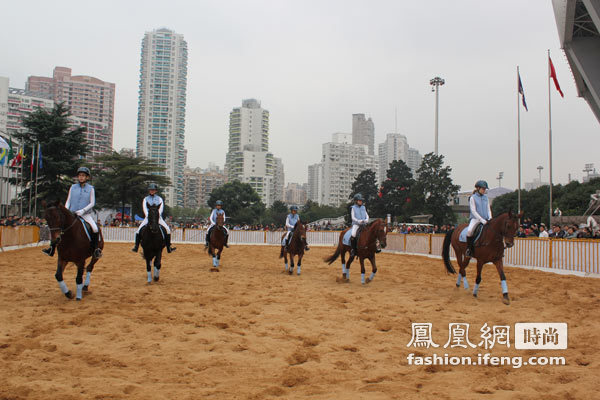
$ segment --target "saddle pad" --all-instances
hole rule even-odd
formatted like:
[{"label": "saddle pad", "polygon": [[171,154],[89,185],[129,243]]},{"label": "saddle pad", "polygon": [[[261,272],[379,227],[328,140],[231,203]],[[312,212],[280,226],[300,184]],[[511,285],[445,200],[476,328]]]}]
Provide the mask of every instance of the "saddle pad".
[{"label": "saddle pad", "polygon": [[82,224],[84,229],[84,231],[89,241],[91,241],[90,230],[91,232],[91,226],[83,219],[84,218],[78,217]]},{"label": "saddle pad", "polygon": [[344,245],[351,246],[350,241],[352,230],[353,229],[350,229],[344,234],[342,242]]},{"label": "saddle pad", "polygon": [[[475,228],[475,238],[474,243],[476,243],[481,235],[481,234],[483,230],[483,226],[484,225],[480,224]],[[459,241],[462,242],[467,242],[467,238],[468,226],[461,231],[461,232],[459,236]]]}]

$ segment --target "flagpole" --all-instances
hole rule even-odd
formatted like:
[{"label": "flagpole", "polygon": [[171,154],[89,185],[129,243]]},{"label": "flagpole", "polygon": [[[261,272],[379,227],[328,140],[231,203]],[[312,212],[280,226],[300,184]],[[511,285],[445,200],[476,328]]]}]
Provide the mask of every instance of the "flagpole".
[{"label": "flagpole", "polygon": [[[35,189],[34,208],[34,216],[37,216],[37,189],[38,179],[39,163],[36,163],[36,170],[35,185]],[[37,145],[38,149],[38,155],[39,153],[39,148],[40,146],[39,141]]]},{"label": "flagpole", "polygon": [[23,215],[23,176],[24,166],[24,162],[22,162],[21,167],[20,183],[19,185],[21,190],[20,197],[20,216],[22,219]]},{"label": "flagpole", "polygon": [[553,177],[552,164],[553,166],[552,157],[552,136],[551,113],[551,102],[550,79],[551,72],[550,69],[550,54],[548,48],[548,109],[549,131],[549,226],[553,225],[552,224],[552,213],[553,203],[552,205],[553,197],[552,191],[553,181]]},{"label": "flagpole", "polygon": [[520,128],[520,107],[519,103],[520,99],[519,88],[519,80],[520,76],[519,71],[519,66],[517,66],[517,105],[518,119],[517,124],[518,132],[518,211],[520,214],[521,208],[521,149]]},{"label": "flagpole", "polygon": [[[30,168],[30,175],[29,202],[29,206],[28,213],[31,217],[32,194],[33,190],[33,179],[34,177],[33,172],[33,168]],[[36,144],[32,143],[32,165],[33,165],[35,158],[35,145]]]}]

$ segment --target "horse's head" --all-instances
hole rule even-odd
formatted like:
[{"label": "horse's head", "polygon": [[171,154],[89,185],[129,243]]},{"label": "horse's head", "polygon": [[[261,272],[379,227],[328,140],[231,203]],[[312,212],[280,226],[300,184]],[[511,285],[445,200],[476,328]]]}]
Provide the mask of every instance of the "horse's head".
[{"label": "horse's head", "polygon": [[373,227],[376,239],[381,247],[381,248],[385,248],[387,245],[387,225],[382,219],[378,219],[373,223]]},{"label": "horse's head", "polygon": [[159,217],[159,205],[149,205],[147,206],[148,212],[148,224],[150,231],[154,233],[159,231],[159,223],[158,225]]},{"label": "horse's head", "polygon": [[513,213],[512,210],[508,210],[507,217],[503,220],[501,230],[504,240],[506,247],[509,248],[514,245],[514,238],[516,234],[519,227],[519,221],[523,216],[523,212],[516,214]]},{"label": "horse's head", "polygon": [[224,214],[222,213],[218,213],[216,219],[216,225],[220,227],[222,227],[224,224]]},{"label": "horse's head", "polygon": [[301,220],[298,220],[294,227],[294,234],[299,235],[300,239],[303,243],[306,243],[306,228],[305,224],[303,224]]},{"label": "horse's head", "polygon": [[65,229],[66,225],[66,217],[69,213],[67,209],[58,201],[47,203],[43,201],[41,206],[45,208],[44,217],[48,225],[51,235],[51,241],[54,243],[58,243],[62,234],[63,229]]}]

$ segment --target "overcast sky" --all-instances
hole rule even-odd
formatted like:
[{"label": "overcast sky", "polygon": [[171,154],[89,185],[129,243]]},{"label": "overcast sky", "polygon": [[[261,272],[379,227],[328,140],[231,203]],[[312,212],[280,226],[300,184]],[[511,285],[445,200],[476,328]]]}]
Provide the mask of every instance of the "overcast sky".
[{"label": "overcast sky", "polygon": [[575,83],[559,43],[551,0],[457,1],[326,1],[96,1],[52,1],[11,2],[3,6],[3,20],[0,26],[0,76],[9,76],[11,87],[23,88],[28,75],[51,76],[54,66],[71,67],[74,75],[91,75],[116,84],[114,148],[135,148],[141,39],[144,33],[164,26],[184,35],[189,51],[185,142],[190,167],[206,167],[210,161],[223,166],[227,149],[229,112],[245,98],[257,98],[270,113],[270,151],[283,160],[287,182],[307,182],[307,165],[320,161],[322,143],[329,141],[333,132],[351,132],[351,114],[364,113],[375,121],[376,146],[395,129],[394,109],[398,114],[398,132],[407,136],[409,144],[424,154],[433,150],[435,98],[428,81],[439,74],[447,83],[440,90],[439,149],[452,169],[454,181],[468,191],[477,179],[486,179],[493,188],[499,171],[504,171],[503,187],[517,188],[517,151],[516,68],[519,64],[529,110],[521,113],[523,183],[538,177],[537,165],[543,166],[543,181],[548,181],[548,100],[546,51],[550,49],[565,99],[552,88],[554,152],[554,183],[566,183],[570,172],[573,179],[582,179],[584,163],[595,163],[600,170],[600,156],[597,150],[600,126],[584,99],[576,97]]}]

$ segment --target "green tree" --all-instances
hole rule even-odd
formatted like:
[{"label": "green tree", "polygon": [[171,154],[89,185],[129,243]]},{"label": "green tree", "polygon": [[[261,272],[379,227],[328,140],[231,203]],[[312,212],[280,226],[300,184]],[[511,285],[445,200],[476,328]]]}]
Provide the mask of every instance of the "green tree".
[{"label": "green tree", "polygon": [[[96,172],[97,176],[94,182],[96,189],[96,201],[99,206],[111,208],[120,208],[123,216],[125,212],[125,205],[132,204],[132,214],[143,215],[142,206],[142,200],[147,195],[149,182],[158,183],[160,189],[170,184],[169,178],[163,175],[158,175],[166,169],[157,165],[154,161],[141,157],[131,156],[125,153],[119,153],[114,151],[110,154],[101,156],[96,159],[103,167]],[[165,206],[165,215],[169,214]]]},{"label": "green tree", "polygon": [[349,211],[348,210],[345,205],[339,207],[335,207],[327,205],[320,205],[315,202],[309,199],[302,208],[300,214],[301,218],[303,222],[313,222],[320,219],[327,218],[336,218],[342,216],[347,215]]},{"label": "green tree", "polygon": [[271,224],[282,225],[285,221],[288,211],[286,204],[281,201],[277,200],[267,209],[263,221],[264,224]]},{"label": "green tree", "polygon": [[382,200],[385,211],[395,217],[398,222],[410,222],[410,216],[417,212],[417,201],[415,201],[415,181],[411,171],[404,161],[400,160],[394,160],[389,166],[386,179],[382,185]]},{"label": "green tree", "polygon": [[258,223],[265,212],[265,207],[256,191],[248,184],[235,180],[213,190],[209,195],[208,205],[213,208],[217,200],[222,200],[224,204],[223,207],[227,215],[227,219],[236,224],[253,224]]},{"label": "green tree", "polygon": [[[365,207],[368,209],[369,217],[385,217],[385,212],[383,203],[378,195],[379,190],[376,175],[374,171],[370,169],[365,169],[356,178],[352,185],[349,197],[350,201],[346,204],[345,208],[349,209],[353,203],[354,194],[361,193],[365,201]],[[348,216],[350,215],[348,211]]]},{"label": "green tree", "polygon": [[[56,200],[65,201],[77,169],[86,162],[81,158],[86,156],[88,148],[85,136],[85,129],[81,127],[71,128],[68,118],[70,115],[69,110],[63,103],[59,103],[51,110],[46,110],[39,107],[21,120],[26,130],[16,133],[15,137],[19,140],[24,148],[24,162],[26,166],[31,164],[32,149],[37,149],[37,144],[40,144],[43,157],[42,167],[39,171],[37,192],[39,199]],[[26,182],[32,181],[29,168],[23,168],[24,178]],[[28,205],[30,187],[22,192],[24,203]]]},{"label": "green tree", "polygon": [[453,212],[449,204],[450,200],[455,196],[460,188],[460,186],[454,184],[450,176],[452,169],[448,166],[444,167],[443,162],[444,156],[432,153],[428,153],[423,156],[420,168],[417,171],[418,178],[416,185],[416,192],[423,205],[422,212],[433,215],[431,223],[439,225],[452,223],[456,220],[456,216]]},{"label": "green tree", "polygon": [[181,223],[186,223],[197,222],[208,219],[210,214],[211,210],[205,207],[195,208],[173,207],[169,210],[174,221]]}]

